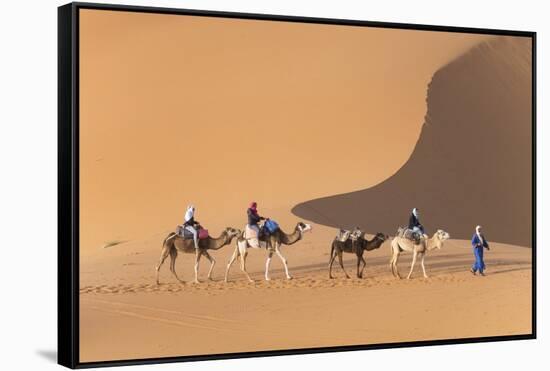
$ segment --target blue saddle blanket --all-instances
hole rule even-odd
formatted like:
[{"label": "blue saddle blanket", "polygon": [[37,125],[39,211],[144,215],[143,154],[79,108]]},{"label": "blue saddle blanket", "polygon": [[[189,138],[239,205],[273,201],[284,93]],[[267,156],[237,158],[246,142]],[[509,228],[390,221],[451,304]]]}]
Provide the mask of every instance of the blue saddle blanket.
[{"label": "blue saddle blanket", "polygon": [[268,231],[269,233],[273,233],[279,229],[279,226],[277,222],[271,219],[269,219],[265,221],[264,226]]}]

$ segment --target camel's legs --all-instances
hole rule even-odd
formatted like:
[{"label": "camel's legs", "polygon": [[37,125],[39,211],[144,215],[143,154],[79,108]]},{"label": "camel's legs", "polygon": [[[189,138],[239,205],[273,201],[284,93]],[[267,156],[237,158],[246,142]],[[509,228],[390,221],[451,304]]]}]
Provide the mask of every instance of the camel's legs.
[{"label": "camel's legs", "polygon": [[392,258],[390,262],[391,269],[394,276],[400,279],[401,279],[398,268],[398,262],[400,255],[400,248],[397,242],[398,241],[393,240],[391,245],[392,247]]},{"label": "camel's legs", "polygon": [[268,255],[266,262],[265,269],[265,280],[268,281],[270,280],[269,275],[269,268],[271,260],[273,255],[273,251],[271,250],[269,250]]},{"label": "camel's legs", "polygon": [[414,266],[416,262],[417,255],[417,251],[413,251],[413,257],[409,274],[408,273],[407,279],[410,279],[412,273],[414,268]]},{"label": "camel's legs", "polygon": [[202,251],[199,249],[195,249],[196,251],[195,261],[194,270],[195,276],[194,283],[199,283],[198,277],[199,263],[200,259],[202,255]]},{"label": "camel's legs", "polygon": [[237,257],[239,253],[239,247],[238,244],[233,254],[230,259],[226,268],[225,277],[225,282],[228,282],[228,275],[230,268],[234,261]]},{"label": "camel's legs", "polygon": [[339,263],[341,267],[344,272],[347,279],[351,278],[350,277],[347,273],[344,267],[343,262],[343,255],[342,251],[338,251],[338,255]]},{"label": "camel's legs", "polygon": [[399,269],[397,265],[398,261],[399,263],[399,258],[401,255],[401,253],[397,253],[397,255],[395,257],[395,263],[394,261],[395,267],[395,274],[397,274],[397,278],[401,279],[401,275],[399,273]]},{"label": "camel's legs", "polygon": [[421,265],[423,272],[424,278],[428,278],[427,274],[426,273],[424,262],[425,257],[425,253],[422,253],[421,256]]},{"label": "camel's legs", "polygon": [[285,270],[286,278],[288,279],[292,279],[292,277],[289,273],[287,262],[287,260],[281,253],[278,245],[275,246],[275,251],[281,260],[284,266]]},{"label": "camel's legs", "polygon": [[400,257],[401,256],[399,252],[398,252],[395,257],[394,265],[395,269],[395,272],[398,279],[400,279],[402,278],[400,274],[399,273],[398,265],[398,261]]},{"label": "camel's legs", "polygon": [[363,264],[363,266],[360,273],[360,278],[363,278],[363,273],[366,266],[366,262],[363,256],[361,255],[360,257]]},{"label": "camel's legs", "polygon": [[170,259],[171,257],[170,265],[170,269],[171,271],[178,281],[183,283],[184,281],[181,280],[178,276],[175,268],[175,264],[177,257],[178,254],[176,249],[174,248],[170,250]]},{"label": "camel's legs", "polygon": [[329,279],[331,279],[333,278],[331,273],[332,269],[332,266],[337,254],[336,253],[334,247],[331,250],[331,257],[329,263]]},{"label": "camel's legs", "polygon": [[400,254],[398,251],[394,251],[390,262],[390,266],[392,271],[393,276],[400,279],[402,277],[399,275],[398,266],[398,260],[400,256]]},{"label": "camel's legs", "polygon": [[249,275],[246,269],[246,258],[248,254],[248,253],[245,248],[244,252],[241,252],[240,257],[241,255],[241,270],[245,275],[247,278],[249,282],[254,282]]},{"label": "camel's legs", "polygon": [[216,262],[214,258],[206,251],[204,253],[205,256],[209,261],[211,263],[210,268],[208,272],[207,278],[210,280],[212,280],[212,273]]},{"label": "camel's legs", "polygon": [[166,258],[168,257],[170,253],[170,249],[166,246],[164,246],[161,252],[161,256],[160,257],[159,262],[156,266],[156,280],[157,286],[159,283],[159,271]]}]

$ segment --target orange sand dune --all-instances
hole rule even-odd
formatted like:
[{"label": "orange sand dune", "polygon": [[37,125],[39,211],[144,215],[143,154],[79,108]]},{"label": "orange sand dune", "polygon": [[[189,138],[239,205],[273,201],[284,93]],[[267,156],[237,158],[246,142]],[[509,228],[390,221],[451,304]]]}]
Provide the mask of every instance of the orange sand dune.
[{"label": "orange sand dune", "polygon": [[[242,226],[245,222],[245,209],[250,201],[257,200],[263,213],[281,210],[279,218],[285,218],[293,205],[305,199],[360,189],[378,183],[397,171],[410,155],[416,141],[425,112],[425,88],[435,70],[487,37],[478,35],[244,20],[85,10],[81,13],[80,124],[80,191],[81,252],[86,253],[110,241],[143,238],[180,223],[187,203],[194,203],[198,209],[197,218],[211,229],[218,230],[226,226]],[[400,146],[388,152],[388,137]],[[350,174],[344,177],[334,176],[340,173]]]},{"label": "orange sand dune", "polygon": [[[531,39],[517,37],[499,37],[476,47],[436,72],[428,87],[427,112],[419,140],[408,162],[393,176],[376,186],[360,191],[322,198],[300,203],[293,208],[293,213],[300,217],[331,226],[360,226],[373,233],[379,231],[393,234],[398,225],[407,223],[408,215],[413,207],[418,207],[423,215],[423,221],[428,230],[443,228],[456,238],[470,238],[477,224],[483,225],[488,239],[526,246],[532,246],[532,169],[531,156],[532,150]],[[393,142],[393,136],[387,136],[386,149],[380,156],[395,149],[401,144]]]}]

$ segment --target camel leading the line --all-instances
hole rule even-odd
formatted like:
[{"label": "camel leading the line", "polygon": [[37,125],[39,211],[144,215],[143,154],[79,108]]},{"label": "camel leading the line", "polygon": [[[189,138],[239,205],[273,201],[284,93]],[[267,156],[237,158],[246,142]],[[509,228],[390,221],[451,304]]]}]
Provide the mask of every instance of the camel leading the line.
[{"label": "camel leading the line", "polygon": [[[286,277],[288,279],[292,279],[292,277],[289,273],[287,260],[282,254],[280,250],[280,245],[291,245],[301,240],[304,233],[311,230],[311,225],[302,222],[298,222],[293,233],[289,234],[284,233],[280,228],[269,236],[260,238],[260,247],[267,247],[268,255],[265,267],[265,280],[269,281],[269,268],[272,257],[274,253],[280,258],[284,266]],[[227,265],[225,276],[225,282],[228,282],[228,275],[231,266],[237,257],[241,257],[241,270],[245,275],[249,282],[254,282],[251,278],[246,270],[246,258],[248,254],[248,248],[252,247],[244,237],[242,234],[237,238],[236,248]]]},{"label": "camel leading the line", "polygon": [[424,278],[428,278],[425,268],[424,263],[425,256],[427,252],[437,248],[437,249],[441,249],[444,243],[444,241],[449,239],[450,235],[446,232],[442,230],[438,230],[431,238],[422,238],[419,244],[416,244],[410,240],[399,236],[394,237],[391,243],[392,253],[392,257],[390,262],[390,266],[393,276],[402,279],[399,274],[397,265],[399,256],[404,251],[413,253],[413,257],[410,270],[407,279],[410,279],[412,273],[416,262],[417,256],[420,256]]},{"label": "camel leading the line", "polygon": [[217,250],[231,243],[232,239],[241,234],[240,230],[229,227],[227,227],[218,238],[207,237],[209,238],[199,240],[199,249],[195,248],[193,239],[185,239],[173,232],[168,235],[163,242],[163,246],[159,262],[156,267],[156,283],[159,284],[159,271],[166,258],[170,255],[170,270],[179,282],[184,282],[177,275],[175,268],[175,264],[178,252],[190,254],[195,253],[195,259],[194,272],[195,274],[194,283],[199,283],[198,277],[199,263],[201,256],[205,256],[211,263],[207,278],[210,280],[215,263],[215,259],[208,253],[208,250]]},{"label": "camel leading the line", "polygon": [[[343,253],[355,253],[357,257],[357,278],[363,278],[363,272],[366,266],[365,260],[363,256],[364,251],[370,251],[379,248],[389,237],[381,233],[377,233],[370,241],[364,238],[364,232],[356,239],[351,238],[343,242],[335,238],[332,243],[331,248],[331,255],[329,263],[329,279],[333,279],[332,272],[332,266],[336,256],[338,256],[340,265],[345,274],[346,278],[350,278],[345,269],[343,263]],[[360,270],[360,264],[363,263],[363,267]]]}]

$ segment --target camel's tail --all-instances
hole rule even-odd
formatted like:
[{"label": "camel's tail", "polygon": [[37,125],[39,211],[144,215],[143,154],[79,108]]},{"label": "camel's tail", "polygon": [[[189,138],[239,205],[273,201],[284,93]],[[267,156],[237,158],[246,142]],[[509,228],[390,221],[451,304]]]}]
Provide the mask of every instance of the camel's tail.
[{"label": "camel's tail", "polygon": [[162,246],[163,247],[165,246],[168,241],[176,236],[177,236],[177,234],[173,232],[171,232],[164,240]]}]

